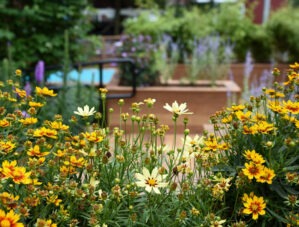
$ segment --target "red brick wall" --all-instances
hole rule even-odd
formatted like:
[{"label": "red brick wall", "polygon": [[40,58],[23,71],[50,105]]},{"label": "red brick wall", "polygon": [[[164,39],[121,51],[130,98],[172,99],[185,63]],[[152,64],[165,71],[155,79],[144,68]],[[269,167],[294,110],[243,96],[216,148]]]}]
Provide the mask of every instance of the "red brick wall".
[{"label": "red brick wall", "polygon": [[[248,8],[250,4],[256,4],[255,8],[254,9],[254,22],[257,23],[262,23],[263,21],[263,14],[264,4],[264,0],[247,0],[247,6]],[[286,4],[287,4],[287,0],[270,0],[271,4],[271,11],[277,10],[278,9]]]}]

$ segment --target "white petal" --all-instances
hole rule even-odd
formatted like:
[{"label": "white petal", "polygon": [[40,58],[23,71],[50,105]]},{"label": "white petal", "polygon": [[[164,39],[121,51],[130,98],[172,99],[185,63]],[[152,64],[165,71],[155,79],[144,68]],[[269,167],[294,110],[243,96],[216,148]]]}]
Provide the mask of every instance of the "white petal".
[{"label": "white petal", "polygon": [[136,179],[141,181],[145,181],[146,178],[144,177],[145,176],[139,173],[136,173],[135,176]]},{"label": "white petal", "polygon": [[158,168],[156,167],[152,170],[151,177],[156,178],[158,175]]},{"label": "white petal", "polygon": [[137,184],[136,185],[139,187],[146,187],[147,186],[143,181],[139,181],[135,183]]},{"label": "white petal", "polygon": [[145,178],[151,177],[151,176],[148,169],[144,167],[143,168],[143,172],[142,170],[144,177]]},{"label": "white petal", "polygon": [[153,191],[152,190],[152,187],[151,187],[147,185],[146,184],[145,190],[149,192]]},{"label": "white petal", "polygon": [[156,187],[154,187],[152,188],[155,193],[157,194],[161,194],[158,188]]},{"label": "white petal", "polygon": [[89,112],[89,107],[90,106],[86,105],[84,107],[84,112]]},{"label": "white petal", "polygon": [[93,115],[94,112],[97,112],[93,110],[96,108],[92,107],[90,110],[90,111]]},{"label": "white petal", "polygon": [[78,107],[78,112],[82,114],[84,112],[82,108],[80,107]]}]

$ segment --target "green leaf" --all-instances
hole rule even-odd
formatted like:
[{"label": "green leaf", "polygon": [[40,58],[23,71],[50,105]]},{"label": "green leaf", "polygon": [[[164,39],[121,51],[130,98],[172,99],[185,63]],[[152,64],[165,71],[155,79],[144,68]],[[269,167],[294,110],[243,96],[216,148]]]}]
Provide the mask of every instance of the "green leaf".
[{"label": "green leaf", "polygon": [[299,170],[299,165],[294,165],[296,166],[291,166],[283,168],[282,171],[292,171]]},{"label": "green leaf", "polygon": [[273,216],[281,222],[286,223],[288,223],[288,221],[284,218],[278,214],[276,213],[272,210],[268,208],[265,209]]},{"label": "green leaf", "polygon": [[290,159],[285,162],[285,165],[288,166],[294,163],[295,162],[299,159],[299,155],[297,156],[296,156]]},{"label": "green leaf", "polygon": [[281,198],[285,198],[287,195],[286,190],[285,192],[281,185],[276,183],[277,184],[273,183],[274,184],[270,185],[270,189],[276,192]]}]

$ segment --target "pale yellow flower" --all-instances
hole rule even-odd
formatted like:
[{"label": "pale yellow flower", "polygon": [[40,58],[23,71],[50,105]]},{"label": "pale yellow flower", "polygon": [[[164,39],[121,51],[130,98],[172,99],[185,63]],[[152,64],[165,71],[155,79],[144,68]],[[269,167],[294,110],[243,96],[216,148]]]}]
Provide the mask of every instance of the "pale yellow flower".
[{"label": "pale yellow flower", "polygon": [[151,175],[148,169],[144,167],[142,173],[144,174],[137,173],[136,172],[135,177],[138,181],[136,183],[137,186],[140,187],[145,187],[145,190],[149,192],[153,192],[152,191],[158,194],[160,194],[159,187],[165,187],[169,184],[164,182],[163,182],[165,178],[165,175],[160,175],[158,169],[156,167],[153,169]]},{"label": "pale yellow flower", "polygon": [[193,114],[192,112],[188,112],[189,110],[187,108],[187,104],[185,103],[179,104],[181,105],[179,105],[176,100],[175,102],[173,102],[171,106],[167,103],[164,105],[164,108],[172,113],[176,116],[177,116],[185,114]]},{"label": "pale yellow flower", "polygon": [[90,110],[90,107],[87,105],[85,105],[84,108],[78,107],[77,110],[79,111],[74,111],[74,113],[83,117],[85,117],[93,115],[96,111],[94,109],[96,108],[92,107]]}]

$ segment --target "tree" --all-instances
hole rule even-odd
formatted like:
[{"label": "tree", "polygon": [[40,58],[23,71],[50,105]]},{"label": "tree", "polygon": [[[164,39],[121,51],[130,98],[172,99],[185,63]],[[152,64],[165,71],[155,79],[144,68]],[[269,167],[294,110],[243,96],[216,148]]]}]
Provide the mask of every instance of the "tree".
[{"label": "tree", "polygon": [[90,18],[91,4],[88,0],[54,0],[50,1],[42,0],[0,0],[0,17],[2,21],[0,25],[0,60],[7,58],[9,47],[11,51],[12,58],[19,67],[31,67],[39,60],[43,60],[48,65],[57,64],[61,63],[64,55],[64,45],[65,41],[64,36],[66,29],[69,35],[69,44],[70,57],[72,61],[76,61],[83,60],[86,55],[82,42],[86,37],[91,28]]}]

